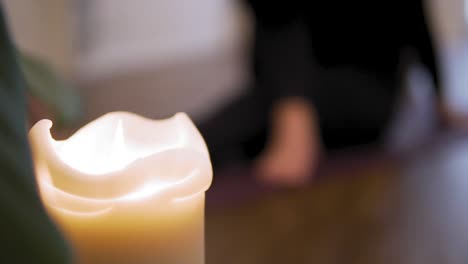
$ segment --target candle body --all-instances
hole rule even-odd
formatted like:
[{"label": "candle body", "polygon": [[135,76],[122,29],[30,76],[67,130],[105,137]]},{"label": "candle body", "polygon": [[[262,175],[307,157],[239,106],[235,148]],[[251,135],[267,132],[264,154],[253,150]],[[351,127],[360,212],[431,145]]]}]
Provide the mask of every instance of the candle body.
[{"label": "candle body", "polygon": [[174,264],[204,264],[204,208],[205,192],[211,183],[212,171],[208,152],[202,137],[188,117],[184,114],[178,114],[168,120],[150,120],[127,112],[114,112],[106,115],[86,125],[65,141],[55,141],[50,134],[51,122],[46,120],[39,121],[30,131],[30,138],[36,173],[36,177],[42,201],[51,217],[65,236],[72,247],[76,264],[144,264],[151,263]]},{"label": "candle body", "polygon": [[188,198],[172,201],[156,201],[151,205],[145,204],[129,203],[114,209],[110,212],[82,214],[76,214],[54,208],[48,207],[50,214],[72,246],[78,264],[129,264],[133,263],[142,264],[150,263],[185,264],[204,264],[204,192]]}]

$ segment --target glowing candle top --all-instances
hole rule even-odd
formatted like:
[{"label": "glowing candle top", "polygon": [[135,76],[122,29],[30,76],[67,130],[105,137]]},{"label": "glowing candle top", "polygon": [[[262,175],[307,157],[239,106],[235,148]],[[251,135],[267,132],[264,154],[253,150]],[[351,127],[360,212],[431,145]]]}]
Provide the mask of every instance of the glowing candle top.
[{"label": "glowing candle top", "polygon": [[37,172],[37,178],[42,197],[53,208],[73,214],[92,214],[100,212],[109,212],[119,205],[135,201],[162,200],[166,202],[176,202],[206,191],[212,182],[212,171],[208,151],[202,137],[187,115],[180,113],[169,119],[163,120],[152,120],[126,112],[113,112],[96,119],[79,130],[67,140],[57,141],[52,138],[50,131],[52,124],[51,120],[41,120],[31,130],[29,134]]}]

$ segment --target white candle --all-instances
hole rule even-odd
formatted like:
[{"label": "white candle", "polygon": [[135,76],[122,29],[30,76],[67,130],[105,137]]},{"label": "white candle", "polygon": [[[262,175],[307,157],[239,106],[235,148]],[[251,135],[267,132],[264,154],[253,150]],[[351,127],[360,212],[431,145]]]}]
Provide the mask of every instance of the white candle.
[{"label": "white candle", "polygon": [[186,114],[178,114],[167,120],[153,121],[127,112],[115,112],[107,114],[83,127],[67,140],[55,142],[50,133],[52,122],[48,120],[39,121],[29,133],[36,170],[36,176],[42,200],[52,218],[63,232],[74,250],[76,263],[132,263],[197,264],[204,263],[204,197],[212,179],[212,171],[208,151],[201,135]]}]

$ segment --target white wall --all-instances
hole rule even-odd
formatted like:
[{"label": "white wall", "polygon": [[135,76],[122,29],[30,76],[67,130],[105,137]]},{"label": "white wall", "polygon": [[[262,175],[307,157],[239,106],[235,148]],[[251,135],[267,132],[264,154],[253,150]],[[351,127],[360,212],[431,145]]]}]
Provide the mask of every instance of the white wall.
[{"label": "white wall", "polygon": [[58,68],[66,72],[74,71],[83,78],[99,78],[113,74],[191,60],[196,59],[231,48],[239,43],[239,34],[243,34],[245,26],[243,15],[235,0],[69,0],[3,0],[10,21],[10,25],[16,42],[21,48],[44,58]]},{"label": "white wall", "polygon": [[152,68],[162,65],[202,58],[218,51],[228,49],[239,40],[238,36],[242,26],[240,15],[237,11],[234,0],[137,0],[133,1],[123,0],[91,0],[85,10],[84,19],[90,20],[88,29],[82,38],[86,39],[86,48],[81,51],[79,64],[84,78],[94,78],[121,72]]},{"label": "white wall", "polygon": [[15,38],[20,45],[45,59],[61,70],[71,72],[71,76],[82,84],[80,88],[85,99],[88,117],[93,117],[106,112],[116,110],[127,110],[153,117],[166,116],[178,111],[185,111],[195,117],[199,117],[219,106],[240,92],[246,86],[242,84],[245,77],[243,46],[248,27],[244,14],[237,0],[41,0],[5,0],[10,15]]},{"label": "white wall", "polygon": [[70,0],[3,0],[4,7],[9,21],[10,29],[17,45],[23,50],[31,53],[44,59],[56,69],[67,76],[71,75],[74,67],[73,54],[73,41],[74,35],[72,24],[73,16],[70,7]]}]

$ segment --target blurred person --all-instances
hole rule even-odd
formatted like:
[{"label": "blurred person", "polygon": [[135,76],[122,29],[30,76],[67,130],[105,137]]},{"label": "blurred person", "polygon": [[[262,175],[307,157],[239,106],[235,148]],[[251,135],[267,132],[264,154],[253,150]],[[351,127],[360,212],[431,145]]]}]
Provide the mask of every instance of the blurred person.
[{"label": "blurred person", "polygon": [[296,185],[307,181],[313,174],[320,156],[324,149],[339,148],[374,143],[378,143],[392,115],[397,97],[400,93],[400,59],[402,51],[408,47],[413,48],[424,66],[429,70],[436,88],[436,93],[440,99],[439,79],[433,42],[429,31],[422,0],[400,0],[385,2],[367,0],[349,1],[272,1],[248,0],[255,18],[255,34],[252,67],[255,77],[254,86],[249,93],[228,105],[200,126],[209,147],[215,167],[219,167],[240,159],[250,160],[258,175],[267,182],[277,184]]}]

